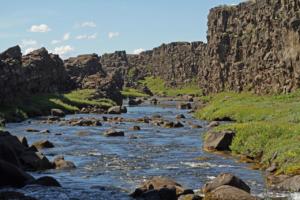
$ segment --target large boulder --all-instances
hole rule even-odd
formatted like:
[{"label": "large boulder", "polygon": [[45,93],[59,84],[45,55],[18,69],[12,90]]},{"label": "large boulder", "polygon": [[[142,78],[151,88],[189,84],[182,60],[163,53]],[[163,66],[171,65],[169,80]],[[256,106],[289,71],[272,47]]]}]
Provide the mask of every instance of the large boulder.
[{"label": "large boulder", "polygon": [[134,191],[131,195],[134,198],[139,198],[159,200],[177,200],[177,197],[183,194],[187,194],[187,191],[191,192],[193,191],[187,190],[186,190],[178,183],[168,178],[160,177],[153,177],[153,178],[149,180],[144,182],[141,186]]},{"label": "large boulder", "polygon": [[26,173],[26,172],[14,165],[8,162],[1,160],[0,161],[0,187],[9,187],[7,186],[16,187],[21,187],[25,186],[28,182],[32,181],[35,179],[30,175]]},{"label": "large boulder", "polygon": [[275,186],[276,188],[276,189],[292,192],[300,192],[300,175],[296,175],[296,176],[291,177],[284,180]]},{"label": "large boulder", "polygon": [[20,156],[20,158],[21,162],[26,170],[36,171],[37,170],[45,170],[54,168],[54,165],[48,160],[46,156],[39,152],[29,151],[24,151]]},{"label": "large boulder", "polygon": [[208,193],[223,185],[227,185],[238,188],[245,191],[245,192],[250,193],[250,188],[244,181],[233,175],[228,173],[224,173],[217,176],[217,177],[210,182],[204,185],[202,189],[204,193]]},{"label": "large boulder", "polygon": [[247,192],[238,188],[227,185],[223,185],[206,194],[204,200],[258,200],[258,198],[252,196]]},{"label": "large boulder", "polygon": [[205,138],[204,145],[204,149],[208,151],[215,151],[213,150],[222,151],[230,151],[230,146],[232,142],[235,135],[235,133],[231,131],[221,131],[219,132],[208,132]]}]

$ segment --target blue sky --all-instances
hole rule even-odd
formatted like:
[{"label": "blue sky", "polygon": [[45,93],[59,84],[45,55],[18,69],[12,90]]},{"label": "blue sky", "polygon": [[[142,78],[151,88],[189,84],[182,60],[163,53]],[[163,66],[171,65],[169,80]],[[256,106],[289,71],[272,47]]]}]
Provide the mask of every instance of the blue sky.
[{"label": "blue sky", "polygon": [[17,44],[21,45],[23,54],[37,48],[45,47],[51,52],[59,54],[64,58],[80,54],[91,53],[95,53],[100,54],[112,52],[116,50],[125,50],[129,53],[137,53],[143,50],[151,49],[158,46],[163,43],[167,43],[177,41],[206,41],[207,21],[207,16],[210,8],[218,5],[227,4],[238,4],[242,0],[48,0],[0,0],[1,5],[0,20],[0,52]]}]

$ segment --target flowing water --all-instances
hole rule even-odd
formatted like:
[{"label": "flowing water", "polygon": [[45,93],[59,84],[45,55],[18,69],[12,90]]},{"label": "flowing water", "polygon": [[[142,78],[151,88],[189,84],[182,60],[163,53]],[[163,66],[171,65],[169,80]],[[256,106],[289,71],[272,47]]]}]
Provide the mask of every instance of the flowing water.
[{"label": "flowing water", "polygon": [[[128,122],[117,123],[103,122],[103,126],[93,127],[60,126],[59,124],[43,124],[37,119],[32,119],[19,123],[12,123],[7,125],[6,129],[15,135],[26,136],[30,145],[34,141],[47,139],[55,144],[55,148],[42,150],[51,161],[55,155],[64,155],[66,160],[74,162],[77,168],[73,170],[62,171],[58,170],[51,170],[31,173],[36,177],[48,175],[55,177],[64,187],[57,188],[34,186],[27,186],[19,191],[42,200],[62,199],[60,200],[79,199],[91,200],[96,199],[129,200],[128,194],[132,191],[144,180],[153,176],[164,176],[172,178],[187,188],[197,190],[205,183],[221,173],[228,172],[236,175],[248,183],[252,190],[252,193],[261,196],[270,195],[265,186],[262,172],[249,169],[247,164],[240,163],[229,157],[202,152],[202,137],[206,130],[205,128],[193,129],[189,127],[188,122],[206,127],[207,123],[193,118],[187,111],[177,110],[174,102],[164,102],[163,104],[155,106],[147,104],[135,107],[128,107],[128,113],[120,115],[124,118],[138,118],[146,116],[150,117],[155,114],[159,114],[165,119],[175,121],[176,114],[184,114],[186,119],[181,120],[185,126],[183,128],[171,129],[163,128],[149,124]],[[125,131],[125,137],[103,137],[103,132],[110,127]],[[92,117],[101,118],[108,115],[67,115],[67,119],[83,117]],[[26,132],[27,127],[40,130],[48,129],[51,133],[30,133]],[[140,131],[128,131],[134,125],[142,126]],[[76,133],[86,131],[86,136],[80,136]],[[137,139],[132,139],[133,134]]]}]

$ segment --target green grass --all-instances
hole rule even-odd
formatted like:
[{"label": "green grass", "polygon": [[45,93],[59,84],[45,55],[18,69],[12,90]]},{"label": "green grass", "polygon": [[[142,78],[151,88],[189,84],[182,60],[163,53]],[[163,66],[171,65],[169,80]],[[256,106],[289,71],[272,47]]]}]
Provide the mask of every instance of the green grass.
[{"label": "green grass", "polygon": [[176,88],[168,87],[166,85],[164,80],[160,78],[148,77],[146,77],[145,80],[140,81],[143,85],[147,86],[154,94],[159,95],[173,96],[182,95],[189,95],[202,96],[202,91],[197,84],[193,83],[187,84],[184,86]]},{"label": "green grass", "polygon": [[149,95],[143,93],[136,89],[132,88],[124,88],[121,92],[123,96],[127,98],[130,97],[148,97]]},{"label": "green grass", "polygon": [[77,90],[69,93],[63,94],[41,94],[24,97],[21,99],[19,99],[9,105],[2,105],[0,108],[0,117],[4,118],[8,121],[18,121],[26,119],[30,117],[42,115],[47,115],[52,108],[58,108],[63,110],[69,113],[73,113],[77,112],[82,108],[88,106],[95,106],[103,108],[108,108],[115,104],[114,102],[108,99],[92,99],[92,96],[95,91],[93,90]]},{"label": "green grass", "polygon": [[[222,119],[226,117],[235,121],[235,123],[226,124],[216,128],[218,130],[234,130],[237,134],[231,146],[232,153],[244,155],[259,159],[263,167],[268,167],[271,162],[275,162],[279,167],[277,173],[296,174],[300,173],[300,113],[300,90],[291,94],[285,95],[259,96],[248,93],[221,93],[210,97],[208,105],[202,109],[197,111],[196,116],[199,118],[209,120]],[[273,161],[274,155],[277,155]]]}]

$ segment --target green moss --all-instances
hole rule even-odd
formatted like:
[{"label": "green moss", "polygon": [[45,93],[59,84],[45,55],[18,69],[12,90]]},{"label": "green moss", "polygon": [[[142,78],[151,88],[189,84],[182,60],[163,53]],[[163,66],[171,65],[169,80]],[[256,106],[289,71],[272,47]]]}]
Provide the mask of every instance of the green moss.
[{"label": "green moss", "polygon": [[176,88],[168,87],[166,85],[164,80],[160,78],[148,77],[146,77],[145,80],[141,81],[141,83],[148,87],[154,94],[159,95],[175,96],[180,95],[191,95],[200,96],[202,95],[202,91],[197,84],[193,83],[187,84],[181,87]]},{"label": "green moss", "polygon": [[150,96],[146,94],[139,91],[139,90],[132,88],[124,88],[121,92],[124,97],[147,97]]},{"label": "green moss", "polygon": [[114,102],[108,99],[92,99],[92,96],[95,91],[93,90],[77,90],[69,93],[63,94],[39,94],[21,98],[17,100],[9,105],[2,105],[0,108],[0,116],[8,121],[18,121],[26,119],[29,117],[40,115],[44,115],[49,114],[49,111],[53,108],[58,108],[63,110],[69,113],[74,113],[78,111],[83,107],[88,106],[96,106],[104,108],[108,108],[115,104]]},{"label": "green moss", "polygon": [[211,96],[208,105],[195,113],[198,118],[209,120],[220,119],[227,117],[237,122],[228,124],[215,128],[218,130],[235,130],[236,136],[231,146],[231,150],[235,153],[250,156],[256,158],[261,158],[262,163],[266,168],[272,162],[278,163],[279,168],[278,173],[293,174],[299,174],[300,170],[300,126],[299,122],[300,118],[300,92],[299,91],[287,95],[259,96],[248,93],[222,93]]}]

